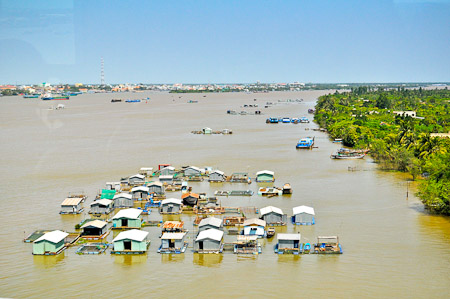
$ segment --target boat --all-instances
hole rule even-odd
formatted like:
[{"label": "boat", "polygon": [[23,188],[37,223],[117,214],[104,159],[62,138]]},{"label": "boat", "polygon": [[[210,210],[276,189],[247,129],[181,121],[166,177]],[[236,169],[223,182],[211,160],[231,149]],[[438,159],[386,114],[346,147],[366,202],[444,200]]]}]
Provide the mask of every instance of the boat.
[{"label": "boat", "polygon": [[291,123],[298,124],[300,121],[300,119],[298,118],[292,118],[291,121]]},{"label": "boat", "polygon": [[341,244],[340,245],[338,236],[320,236],[318,237],[317,238],[317,242],[314,246],[314,252],[312,253],[321,254],[342,254],[343,252]]},{"label": "boat", "polygon": [[278,118],[271,117],[267,119],[266,122],[267,123],[277,123],[279,122]]},{"label": "boat", "polygon": [[127,100],[124,102],[129,103],[137,103],[142,101],[138,99],[136,100]]},{"label": "boat", "polygon": [[23,95],[23,98],[37,98],[40,96],[38,95]]},{"label": "boat", "polygon": [[313,114],[315,113],[315,110],[310,108],[309,110],[308,108],[308,113]]},{"label": "boat", "polygon": [[303,253],[309,253],[311,249],[311,244],[309,243],[305,243],[303,249]]},{"label": "boat", "polygon": [[282,123],[290,123],[291,121],[291,119],[287,117],[285,117],[281,119]]},{"label": "boat", "polygon": [[315,137],[307,137],[299,140],[296,146],[297,149],[312,149],[313,145],[314,145],[314,141]]},{"label": "boat", "polygon": [[284,184],[284,185],[282,189],[282,193],[283,195],[292,194],[293,191],[291,185],[288,183]]},{"label": "boat", "polygon": [[271,227],[267,229],[267,238],[272,238],[275,234],[275,228]]},{"label": "boat", "polygon": [[282,195],[283,192],[282,191],[280,188],[272,187],[260,187],[258,191],[258,195],[271,197],[275,196]]},{"label": "boat", "polygon": [[301,117],[300,120],[301,123],[309,123],[310,122],[308,118],[304,117]]},{"label": "boat", "polygon": [[43,95],[41,99],[44,100],[69,100],[69,96],[59,96],[47,95]]},{"label": "boat", "polygon": [[112,99],[111,102],[113,103],[118,102],[122,102],[122,100],[120,99]]},{"label": "boat", "polygon": [[335,153],[330,156],[333,159],[360,159],[364,158],[367,153],[367,151],[365,150],[353,150],[342,148]]}]

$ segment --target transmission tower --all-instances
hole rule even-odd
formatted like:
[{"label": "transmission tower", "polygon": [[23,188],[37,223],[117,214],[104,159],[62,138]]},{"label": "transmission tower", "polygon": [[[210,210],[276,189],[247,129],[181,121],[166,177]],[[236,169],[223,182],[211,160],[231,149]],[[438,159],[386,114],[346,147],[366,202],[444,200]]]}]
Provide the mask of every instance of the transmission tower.
[{"label": "transmission tower", "polygon": [[104,60],[102,56],[101,58],[101,85],[105,85],[104,70]]}]

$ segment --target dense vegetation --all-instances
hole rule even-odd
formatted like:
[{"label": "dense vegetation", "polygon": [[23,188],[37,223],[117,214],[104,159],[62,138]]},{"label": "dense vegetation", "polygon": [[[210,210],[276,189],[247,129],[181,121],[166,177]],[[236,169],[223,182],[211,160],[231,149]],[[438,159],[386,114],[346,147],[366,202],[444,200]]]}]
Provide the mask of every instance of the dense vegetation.
[{"label": "dense vegetation", "polygon": [[[368,148],[373,158],[378,162],[382,168],[409,172],[414,180],[421,178],[418,195],[428,210],[450,216],[450,138],[431,137],[430,133],[446,133],[450,131],[450,90],[444,89],[426,90],[421,88],[417,89],[410,89],[398,88],[386,90],[361,86],[353,89],[349,92],[331,94],[320,97],[316,107],[315,121],[327,129],[332,138],[342,138],[344,145],[357,148]],[[395,114],[394,111],[416,111],[416,117]]]}]

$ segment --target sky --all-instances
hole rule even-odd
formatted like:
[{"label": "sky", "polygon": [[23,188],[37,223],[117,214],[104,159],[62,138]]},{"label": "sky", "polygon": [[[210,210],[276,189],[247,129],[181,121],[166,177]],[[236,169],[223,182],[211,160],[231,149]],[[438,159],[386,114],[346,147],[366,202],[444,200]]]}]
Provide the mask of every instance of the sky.
[{"label": "sky", "polygon": [[0,0],[0,84],[81,83],[99,84],[101,79],[101,59],[104,59],[104,77],[106,83],[210,83],[293,82],[340,83],[389,82],[450,82],[450,0],[370,0],[360,1],[322,0],[268,1],[261,0],[229,1],[145,1],[23,0]]}]

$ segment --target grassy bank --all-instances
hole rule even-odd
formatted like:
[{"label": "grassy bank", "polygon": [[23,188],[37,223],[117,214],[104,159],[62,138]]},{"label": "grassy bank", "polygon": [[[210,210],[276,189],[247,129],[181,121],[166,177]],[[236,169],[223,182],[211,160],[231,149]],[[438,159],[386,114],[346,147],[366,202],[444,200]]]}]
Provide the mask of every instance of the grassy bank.
[{"label": "grassy bank", "polygon": [[[409,172],[414,180],[420,179],[418,195],[428,210],[441,214],[450,215],[450,138],[434,137],[432,133],[448,133],[450,129],[450,91],[446,89],[426,90],[421,88],[413,90],[401,88],[385,90],[361,86],[353,89],[349,92],[331,94],[320,97],[316,106],[315,121],[327,129],[332,138],[342,138],[345,146],[359,148],[369,148],[373,158],[379,163],[381,168]],[[414,117],[409,115],[415,113]]]}]

